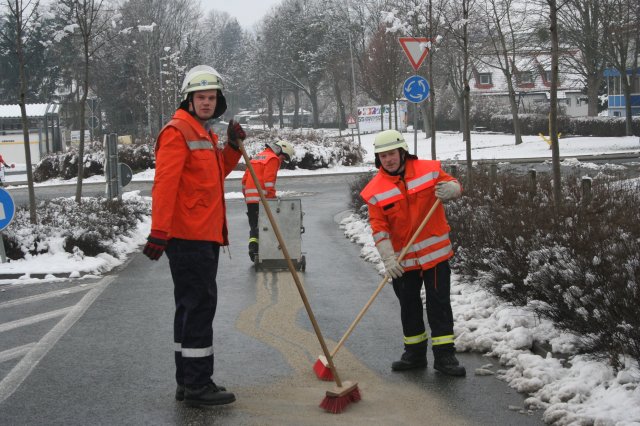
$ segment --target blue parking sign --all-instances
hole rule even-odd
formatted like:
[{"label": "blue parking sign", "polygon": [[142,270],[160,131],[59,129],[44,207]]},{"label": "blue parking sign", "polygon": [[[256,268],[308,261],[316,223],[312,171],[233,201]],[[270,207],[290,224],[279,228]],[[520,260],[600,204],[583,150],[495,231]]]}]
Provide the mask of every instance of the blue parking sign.
[{"label": "blue parking sign", "polygon": [[0,188],[0,231],[4,230],[11,222],[13,220],[15,213],[15,204],[13,199],[11,195],[8,191],[3,188]]}]

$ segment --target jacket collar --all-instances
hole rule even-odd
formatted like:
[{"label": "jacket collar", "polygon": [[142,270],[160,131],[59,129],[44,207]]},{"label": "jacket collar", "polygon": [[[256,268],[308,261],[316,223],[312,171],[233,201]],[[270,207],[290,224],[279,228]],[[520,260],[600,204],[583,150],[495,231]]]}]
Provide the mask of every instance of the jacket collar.
[{"label": "jacket collar", "polygon": [[177,109],[173,117],[174,119],[178,119],[187,122],[192,129],[201,137],[208,138],[210,133],[205,129],[201,123],[190,114],[182,109]]}]

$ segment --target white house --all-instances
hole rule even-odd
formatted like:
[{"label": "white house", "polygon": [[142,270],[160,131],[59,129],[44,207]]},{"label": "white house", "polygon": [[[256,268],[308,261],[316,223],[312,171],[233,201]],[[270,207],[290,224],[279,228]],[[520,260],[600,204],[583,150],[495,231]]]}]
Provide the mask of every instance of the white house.
[{"label": "white house", "polygon": [[[551,55],[546,53],[532,53],[518,57],[514,66],[514,87],[520,113],[530,113],[536,111],[542,106],[549,105],[551,81]],[[588,112],[587,96],[583,94],[584,84],[583,80],[578,74],[559,66],[558,104],[568,116],[586,116]],[[492,58],[486,58],[486,61],[473,67],[473,74],[470,84],[472,95],[493,96],[508,104],[508,91],[506,79],[501,69],[491,66]]]}]

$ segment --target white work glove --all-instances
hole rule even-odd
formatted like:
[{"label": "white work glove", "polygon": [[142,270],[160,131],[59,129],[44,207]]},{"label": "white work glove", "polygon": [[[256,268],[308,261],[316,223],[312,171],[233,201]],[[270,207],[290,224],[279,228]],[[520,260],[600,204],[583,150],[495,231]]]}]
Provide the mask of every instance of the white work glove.
[{"label": "white work glove", "polygon": [[391,242],[388,238],[378,243],[376,247],[384,264],[386,272],[390,276],[395,279],[399,278],[403,275],[404,271],[402,267],[399,263],[396,256]]},{"label": "white work glove", "polygon": [[460,184],[456,181],[444,181],[436,184],[435,194],[442,202],[446,202],[453,199],[458,198],[461,194],[461,189]]}]

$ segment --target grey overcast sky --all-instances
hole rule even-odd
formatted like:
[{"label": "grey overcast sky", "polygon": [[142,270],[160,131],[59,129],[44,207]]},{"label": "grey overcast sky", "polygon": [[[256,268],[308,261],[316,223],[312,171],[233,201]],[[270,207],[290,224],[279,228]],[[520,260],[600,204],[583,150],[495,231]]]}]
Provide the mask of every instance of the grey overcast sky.
[{"label": "grey overcast sky", "polygon": [[236,18],[241,26],[246,29],[252,29],[255,24],[268,12],[270,8],[280,3],[283,0],[201,0],[202,6],[206,12],[213,10],[226,12],[231,16]]}]

